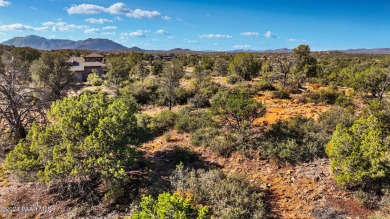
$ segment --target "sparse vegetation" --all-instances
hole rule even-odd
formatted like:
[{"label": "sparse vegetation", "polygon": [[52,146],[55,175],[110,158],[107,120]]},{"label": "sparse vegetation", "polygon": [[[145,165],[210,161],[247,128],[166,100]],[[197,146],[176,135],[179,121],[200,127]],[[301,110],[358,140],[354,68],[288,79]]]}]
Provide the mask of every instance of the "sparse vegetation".
[{"label": "sparse vegetation", "polygon": [[[389,58],[383,55],[347,54],[336,52],[311,52],[309,45],[300,45],[290,53],[241,53],[173,52],[168,54],[157,52],[114,52],[105,54],[106,67],[88,74],[87,83],[75,83],[74,76],[65,57],[87,55],[86,51],[42,51],[1,46],[0,81],[0,153],[7,158],[0,165],[0,194],[9,204],[0,200],[0,205],[17,206],[21,203],[43,203],[63,207],[54,214],[42,213],[42,217],[113,217],[142,218],[321,218],[368,217],[378,218],[389,214],[389,207],[390,152]],[[15,217],[25,217],[20,212]]]},{"label": "sparse vegetation", "polygon": [[325,133],[321,126],[312,119],[301,117],[296,117],[288,121],[279,121],[271,126],[271,128],[266,132],[265,141],[261,143],[259,148],[261,152],[268,157],[291,163],[304,162],[310,161],[325,156],[325,146],[329,139],[329,135]]},{"label": "sparse vegetation", "polygon": [[182,166],[179,166],[171,177],[173,186],[176,191],[183,194],[190,194],[195,203],[199,203],[210,207],[210,212],[214,217],[221,218],[239,219],[240,218],[264,218],[266,215],[266,205],[264,202],[264,194],[258,189],[251,186],[245,178],[237,176],[227,176],[220,171],[216,170],[205,171],[203,170],[192,170],[190,171],[184,170]]}]

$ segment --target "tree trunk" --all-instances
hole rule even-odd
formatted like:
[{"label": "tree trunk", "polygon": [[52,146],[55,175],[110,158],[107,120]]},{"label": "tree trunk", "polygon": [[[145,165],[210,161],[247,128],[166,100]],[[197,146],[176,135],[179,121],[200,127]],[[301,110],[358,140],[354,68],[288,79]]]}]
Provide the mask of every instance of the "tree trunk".
[{"label": "tree trunk", "polygon": [[18,130],[18,135],[19,139],[23,139],[27,137],[27,133],[26,129],[22,126],[21,125],[19,126],[17,132]]}]

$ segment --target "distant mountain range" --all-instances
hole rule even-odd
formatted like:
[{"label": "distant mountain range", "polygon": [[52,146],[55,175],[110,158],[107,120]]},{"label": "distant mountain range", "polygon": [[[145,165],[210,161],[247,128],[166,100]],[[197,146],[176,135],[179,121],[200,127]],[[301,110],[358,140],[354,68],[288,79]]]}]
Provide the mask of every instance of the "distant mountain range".
[{"label": "distant mountain range", "polygon": [[[200,52],[217,52],[208,50],[206,51],[194,51],[187,49],[177,48],[170,50],[166,51],[156,50],[146,50],[136,47],[128,48],[120,44],[108,39],[95,39],[89,38],[85,40],[74,41],[70,40],[60,39],[46,39],[46,38],[34,35],[30,35],[25,37],[16,37],[6,41],[0,44],[11,46],[22,47],[30,47],[42,50],[74,49],[92,50],[101,51],[124,51],[147,52],[168,52],[177,53]],[[390,54],[390,48],[382,48],[370,49],[360,48],[362,49],[334,50],[335,51],[349,53],[381,54]],[[272,53],[290,53],[294,50],[285,48],[269,50],[242,50],[224,51],[233,53],[242,52],[249,52]]]},{"label": "distant mountain range", "polygon": [[373,54],[390,54],[390,48],[379,48],[369,49],[362,48],[358,49],[353,49],[343,50],[339,50],[340,52],[351,53],[356,53]]},{"label": "distant mountain range", "polygon": [[33,35],[23,37],[16,37],[6,41],[1,44],[12,46],[11,45],[18,47],[30,47],[42,50],[46,50],[69,49],[83,49],[88,50],[109,51],[128,50],[128,48],[122,45],[107,39],[96,39],[88,38],[90,39],[76,41],[59,39],[46,39],[46,38]]}]

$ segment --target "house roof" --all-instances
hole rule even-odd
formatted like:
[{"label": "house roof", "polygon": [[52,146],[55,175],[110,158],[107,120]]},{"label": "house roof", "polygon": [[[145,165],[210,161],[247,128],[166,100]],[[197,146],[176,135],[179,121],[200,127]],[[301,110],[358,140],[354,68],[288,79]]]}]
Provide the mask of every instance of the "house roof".
[{"label": "house roof", "polygon": [[106,65],[102,63],[98,62],[83,62],[85,63],[81,63],[79,64],[85,67],[105,67]]},{"label": "house roof", "polygon": [[94,58],[103,58],[105,57],[101,55],[96,53],[93,53],[89,54],[83,57]]},{"label": "house roof", "polygon": [[80,71],[84,71],[84,66],[71,66],[70,71],[75,71],[73,72]]},{"label": "house roof", "polygon": [[80,65],[75,65],[71,66],[70,70],[73,71],[84,71],[85,69],[85,67],[105,67],[106,65],[102,63],[98,62],[79,62],[78,64]]},{"label": "house roof", "polygon": [[[72,66],[71,66],[70,70],[75,72],[78,71],[84,71],[86,67],[89,68],[98,67],[96,68],[101,68],[106,66],[106,64],[99,62],[86,62],[84,58],[82,57],[70,57],[70,62],[72,62]],[[104,57],[100,55],[95,53],[93,53],[84,57]]]},{"label": "house roof", "polygon": [[70,60],[72,61],[79,62],[77,63],[85,62],[85,60],[81,57],[70,57]]}]

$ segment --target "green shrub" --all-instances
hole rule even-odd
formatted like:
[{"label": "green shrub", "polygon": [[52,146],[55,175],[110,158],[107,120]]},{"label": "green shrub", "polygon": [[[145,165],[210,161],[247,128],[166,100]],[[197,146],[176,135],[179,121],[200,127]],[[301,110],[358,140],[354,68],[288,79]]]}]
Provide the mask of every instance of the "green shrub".
[{"label": "green shrub", "polygon": [[342,92],[336,99],[335,104],[336,105],[340,106],[344,108],[349,108],[353,109],[355,106],[352,99],[349,97],[345,96],[344,92],[343,94]]},{"label": "green shrub", "polygon": [[121,94],[124,96],[132,96],[136,99],[139,104],[151,104],[156,102],[158,98],[157,97],[157,88],[156,84],[155,79],[151,77],[146,77],[143,81],[139,81],[131,84],[121,89]]},{"label": "green shrub", "polygon": [[151,118],[151,120],[148,126],[152,133],[162,133],[169,130],[170,129],[174,126],[177,115],[174,112],[167,110],[162,111],[162,112]]},{"label": "green shrub", "polygon": [[87,78],[87,81],[90,85],[95,86],[101,86],[103,84],[103,80],[100,76],[98,72],[94,71],[90,73]]},{"label": "green shrub", "polygon": [[212,114],[216,116],[216,120],[220,122],[220,126],[225,127],[229,131],[243,134],[249,130],[253,129],[255,126],[254,122],[257,118],[262,117],[265,113],[265,108],[261,101],[257,101],[252,98],[250,94],[246,90],[240,89],[237,89],[228,91],[218,92],[213,98],[210,109]]},{"label": "green shrub", "polygon": [[198,108],[202,108],[211,106],[210,105],[210,101],[209,100],[214,94],[218,92],[221,88],[217,83],[210,81],[212,80],[208,77],[204,78],[196,78],[191,84],[189,94],[191,95],[188,95],[189,99],[188,102]]},{"label": "green shrub", "polygon": [[132,93],[131,91],[132,96],[136,99],[139,104],[146,104],[152,102],[152,96],[153,98],[151,91],[143,87],[133,86],[132,87]]},{"label": "green shrub", "polygon": [[223,156],[228,156],[234,151],[238,149],[238,135],[230,134],[232,133],[226,133],[226,132],[219,135],[215,136],[211,139],[208,140],[210,141],[204,142],[205,146],[210,148],[213,151]]},{"label": "green shrub", "polygon": [[222,135],[221,130],[213,127],[204,127],[206,128],[201,128],[191,133],[190,138],[191,144],[193,144],[195,146],[207,146],[210,142],[213,139],[217,136]]},{"label": "green shrub", "polygon": [[205,95],[210,98],[219,91],[225,88],[218,84],[214,82],[206,80],[203,84],[200,89],[200,93],[204,94]]},{"label": "green shrub", "polygon": [[191,97],[192,94],[185,89],[180,87],[179,87],[175,89],[176,96],[175,99],[175,103],[180,104],[180,105],[187,104],[187,101],[189,97]]},{"label": "green shrub", "polygon": [[51,106],[49,113],[50,123],[44,127],[34,124],[30,131],[26,140],[22,141],[6,156],[6,166],[12,173],[25,180],[32,181],[37,179],[47,184],[80,183],[96,180],[96,175],[103,183],[102,189],[106,189],[105,196],[107,197],[113,194],[127,182],[128,178],[125,168],[133,164],[135,157],[135,150],[130,145],[137,141],[138,137],[137,128],[137,123],[135,115],[138,107],[133,98],[109,98],[102,93],[96,94],[85,93],[79,96],[68,97],[57,101]]},{"label": "green shrub", "polygon": [[190,136],[190,140],[192,144],[196,146],[200,146],[209,147],[213,151],[218,153],[224,156],[229,156],[232,152],[236,150],[239,144],[238,139],[238,134],[234,134],[226,132],[222,132],[221,130],[214,127],[204,127],[206,128],[201,128],[193,132]]},{"label": "green shrub", "polygon": [[151,116],[147,114],[138,114],[136,115],[138,127],[143,128],[145,128],[146,129],[150,123],[152,119],[152,116]]},{"label": "green shrub", "polygon": [[390,139],[387,127],[387,125],[382,123],[374,116],[367,117],[363,117],[355,121],[351,128],[338,125],[330,141],[327,146],[327,153],[331,161],[331,169],[337,183],[343,187],[371,187],[376,184],[380,184],[387,181],[387,184],[390,176],[390,157],[388,156],[390,152]]},{"label": "green shrub", "polygon": [[210,218],[208,211],[208,207],[202,206],[195,207],[188,198],[183,198],[176,194],[171,194],[166,192],[158,195],[157,201],[150,196],[143,196],[140,204],[140,208],[138,211],[134,212],[130,219],[151,219],[155,218],[162,219],[168,218],[175,219],[190,219],[194,218],[199,219],[205,219]]},{"label": "green shrub", "polygon": [[212,119],[210,114],[206,111],[201,110],[197,110],[193,111],[189,108],[183,108],[178,114],[178,116],[175,123],[175,128],[179,131],[184,132],[188,132],[190,133],[196,131],[196,130],[204,127],[215,126],[215,124]]},{"label": "green shrub", "polygon": [[290,93],[286,91],[282,90],[278,90],[276,92],[275,90],[272,94],[272,97],[276,99],[290,99]]},{"label": "green shrub", "polygon": [[[368,102],[368,103],[363,109],[363,115],[366,116],[373,116],[377,118],[378,118],[378,120],[384,124],[390,124],[390,102],[386,101],[380,102],[376,100],[372,100]],[[390,131],[390,127],[389,125],[387,130]]]},{"label": "green shrub", "polygon": [[329,88],[327,89],[321,89],[317,91],[308,94],[307,96],[309,101],[317,104],[320,103],[333,105],[334,104],[344,107],[348,107],[352,106],[353,108],[353,103],[351,99],[352,98],[346,97],[344,93]]},{"label": "green shrub", "polygon": [[196,202],[210,207],[211,213],[214,218],[230,219],[255,218],[266,218],[266,206],[264,202],[264,196],[262,192],[255,187],[250,185],[249,181],[243,177],[225,175],[221,170],[212,170],[208,171],[200,170],[195,170],[187,171],[183,170],[182,166],[178,166],[178,167],[171,177],[171,181],[174,188],[179,192],[185,193],[188,192],[192,193],[193,199]]},{"label": "green shrub", "polygon": [[187,164],[192,162],[196,160],[198,156],[199,155],[195,152],[189,147],[187,147],[175,145],[173,148],[173,150],[171,152],[172,156],[172,160],[174,164],[181,164],[179,163]]},{"label": "green shrub", "polygon": [[338,106],[333,106],[328,110],[321,114],[319,118],[321,126],[324,127],[324,130],[330,133],[331,133],[335,130],[337,125],[340,124],[344,127],[350,127],[356,119],[353,113],[346,109],[342,108]]},{"label": "green shrub", "polygon": [[256,89],[260,91],[275,91],[276,89],[273,85],[273,84],[264,80],[262,80],[259,85],[256,86]]},{"label": "green shrub", "polygon": [[325,146],[328,141],[330,136],[323,130],[321,126],[312,119],[298,116],[288,121],[279,121],[272,125],[270,129],[265,132],[265,141],[260,142],[260,149],[263,155],[267,156],[267,157],[294,164],[294,163],[311,161],[319,157],[323,157],[325,154]]},{"label": "green shrub", "polygon": [[188,102],[194,106],[194,107],[199,108],[203,108],[210,107],[210,101],[208,95],[201,93],[197,93],[193,96],[195,97],[190,98]]},{"label": "green shrub", "polygon": [[356,190],[353,195],[357,201],[361,203],[365,208],[370,209],[377,209],[379,206],[380,202],[380,198],[374,191],[370,191]]},{"label": "green shrub", "polygon": [[235,84],[242,81],[243,80],[240,76],[236,75],[232,74],[234,75],[229,75],[227,78],[227,82],[230,84]]},{"label": "green shrub", "polygon": [[309,101],[316,103],[334,104],[338,96],[336,92],[328,89],[327,90],[323,90],[324,89],[308,94],[308,97]]}]

